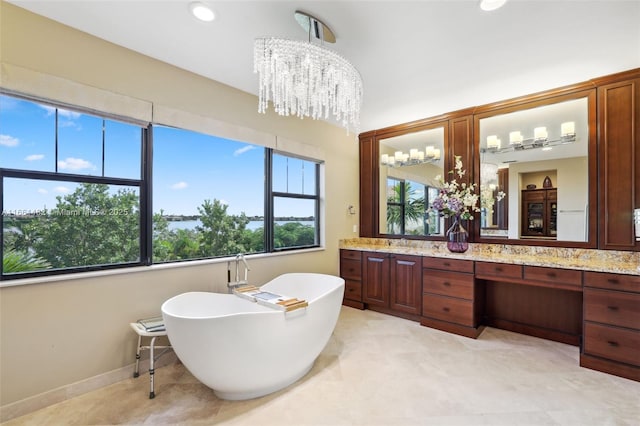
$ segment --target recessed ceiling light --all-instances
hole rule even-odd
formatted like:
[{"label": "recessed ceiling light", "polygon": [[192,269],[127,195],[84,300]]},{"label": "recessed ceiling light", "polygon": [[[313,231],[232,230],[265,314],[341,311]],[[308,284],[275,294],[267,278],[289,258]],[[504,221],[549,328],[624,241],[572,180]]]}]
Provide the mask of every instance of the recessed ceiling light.
[{"label": "recessed ceiling light", "polygon": [[481,0],[480,3],[480,8],[485,11],[492,11],[497,9],[501,7],[505,4],[507,0]]},{"label": "recessed ceiling light", "polygon": [[189,4],[189,8],[192,14],[198,19],[205,22],[210,22],[215,19],[215,15],[212,9],[203,3],[201,2],[192,2]]}]

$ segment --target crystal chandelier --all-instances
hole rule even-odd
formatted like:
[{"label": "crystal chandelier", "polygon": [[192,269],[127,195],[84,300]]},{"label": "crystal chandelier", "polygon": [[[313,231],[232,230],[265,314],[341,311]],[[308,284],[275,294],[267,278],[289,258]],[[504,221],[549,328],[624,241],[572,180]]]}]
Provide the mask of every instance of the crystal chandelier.
[{"label": "crystal chandelier", "polygon": [[335,37],[325,24],[310,15],[298,11],[295,16],[298,21],[309,33],[309,42],[268,37],[255,39],[254,48],[254,73],[259,73],[259,113],[265,113],[268,107],[268,102],[272,101],[275,112],[283,116],[295,115],[301,118],[328,119],[330,114],[348,130],[352,129],[357,133],[359,129],[359,118],[363,92],[362,80],[358,71],[342,56],[320,45],[311,43],[312,32],[314,37],[322,41],[335,41]]}]

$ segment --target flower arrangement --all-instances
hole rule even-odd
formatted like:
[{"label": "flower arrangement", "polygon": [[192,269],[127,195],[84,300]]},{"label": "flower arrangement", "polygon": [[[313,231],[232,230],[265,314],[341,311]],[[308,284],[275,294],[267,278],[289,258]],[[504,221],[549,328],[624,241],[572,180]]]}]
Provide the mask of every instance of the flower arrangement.
[{"label": "flower arrangement", "polygon": [[446,182],[442,176],[438,175],[436,179],[440,185],[440,189],[438,194],[431,204],[431,209],[437,211],[440,216],[449,218],[453,217],[457,219],[473,220],[473,213],[481,211],[477,205],[479,196],[475,192],[476,188],[476,184],[459,183],[456,179],[462,179],[466,172],[463,168],[463,164],[460,156],[455,156],[455,169],[448,172],[455,177],[450,182]]}]

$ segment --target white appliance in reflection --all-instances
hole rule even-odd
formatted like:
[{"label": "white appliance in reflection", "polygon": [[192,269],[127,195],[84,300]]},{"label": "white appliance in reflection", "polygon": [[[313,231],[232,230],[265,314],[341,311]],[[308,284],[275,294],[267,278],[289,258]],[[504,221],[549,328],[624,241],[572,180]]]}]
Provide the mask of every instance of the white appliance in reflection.
[{"label": "white appliance in reflection", "polygon": [[640,208],[638,208],[634,210],[634,214],[635,232],[635,237],[636,241],[640,241]]}]

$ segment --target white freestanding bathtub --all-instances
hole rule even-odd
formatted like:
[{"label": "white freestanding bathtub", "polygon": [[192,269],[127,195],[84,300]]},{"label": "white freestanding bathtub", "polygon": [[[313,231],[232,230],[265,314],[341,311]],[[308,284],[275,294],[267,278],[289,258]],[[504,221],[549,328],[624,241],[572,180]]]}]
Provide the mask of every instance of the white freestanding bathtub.
[{"label": "white freestanding bathtub", "polygon": [[260,287],[260,290],[306,300],[308,307],[286,312],[265,306],[236,295],[202,292],[191,292],[178,295],[166,301],[161,308],[170,342],[179,359],[196,378],[209,387],[222,399],[239,400],[254,398],[280,390],[304,376],[311,368],[315,360],[327,343],[337,323],[344,291],[344,279],[335,276],[311,273],[286,273]]}]

